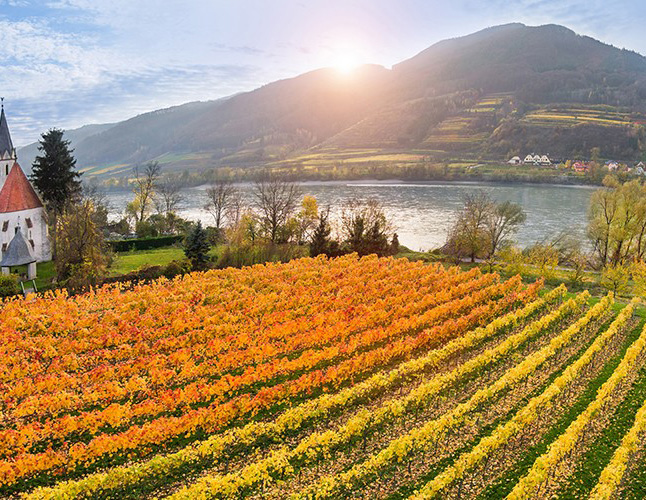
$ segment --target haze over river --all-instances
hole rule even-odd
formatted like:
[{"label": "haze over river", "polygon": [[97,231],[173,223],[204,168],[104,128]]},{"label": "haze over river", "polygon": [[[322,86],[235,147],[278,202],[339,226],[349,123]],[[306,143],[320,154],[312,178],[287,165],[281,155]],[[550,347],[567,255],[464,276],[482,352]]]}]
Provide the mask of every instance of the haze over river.
[{"label": "haze over river", "polygon": [[[485,191],[498,201],[510,200],[521,205],[527,214],[527,219],[514,238],[517,243],[524,246],[549,238],[564,230],[584,238],[589,200],[594,188],[583,186],[477,183],[408,183],[396,181],[364,181],[360,182],[310,182],[300,184],[302,193],[315,196],[321,208],[330,205],[333,217],[339,213],[341,208],[348,200],[375,198],[383,205],[389,218],[396,227],[400,243],[414,250],[426,250],[440,246],[445,242],[448,231],[462,205],[464,196],[468,193]],[[206,201],[206,185],[182,190],[185,200],[178,214],[192,220],[201,219],[205,225],[213,225],[213,218],[202,208]],[[127,202],[133,198],[132,192],[108,192],[112,219],[121,217]],[[246,202],[252,203],[252,184],[238,184]]]}]

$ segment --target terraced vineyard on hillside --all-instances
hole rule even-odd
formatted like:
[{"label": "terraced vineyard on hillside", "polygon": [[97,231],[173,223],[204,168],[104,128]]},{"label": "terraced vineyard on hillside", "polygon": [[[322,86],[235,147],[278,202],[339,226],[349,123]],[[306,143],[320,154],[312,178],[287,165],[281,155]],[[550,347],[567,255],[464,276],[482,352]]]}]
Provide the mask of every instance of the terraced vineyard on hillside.
[{"label": "terraced vineyard on hillside", "polygon": [[557,124],[563,126],[568,126],[585,123],[590,123],[609,126],[629,126],[643,122],[644,116],[638,113],[622,112],[616,109],[602,106],[568,106],[563,105],[556,107],[547,107],[526,113],[523,119],[527,122],[540,125],[545,125],[549,126]]},{"label": "terraced vineyard on hillside", "polygon": [[563,287],[543,292],[541,283],[523,285],[518,277],[502,282],[497,275],[387,258],[348,256],[332,260],[320,258],[194,274],[126,289],[120,284],[69,298],[61,292],[4,303],[0,315],[3,395],[0,434],[0,496],[33,498],[554,498],[643,498],[646,491],[646,333],[637,301],[621,306],[610,295],[593,304],[587,292],[571,297]]},{"label": "terraced vineyard on hillside", "polygon": [[423,146],[444,151],[461,151],[465,149],[481,147],[489,138],[499,121],[504,115],[503,109],[506,105],[508,113],[512,108],[513,95],[501,93],[486,95],[481,98],[471,107],[463,110],[455,116],[451,116],[440,123],[423,141]]}]

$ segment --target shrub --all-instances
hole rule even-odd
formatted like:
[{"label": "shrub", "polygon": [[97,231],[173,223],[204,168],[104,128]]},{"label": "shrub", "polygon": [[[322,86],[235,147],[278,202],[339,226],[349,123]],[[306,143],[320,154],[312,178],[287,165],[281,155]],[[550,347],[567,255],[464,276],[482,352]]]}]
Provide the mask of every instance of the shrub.
[{"label": "shrub", "polygon": [[185,274],[191,271],[191,266],[189,260],[173,260],[167,264],[163,271],[163,274],[166,278],[171,279],[179,275]]},{"label": "shrub", "polygon": [[19,293],[19,289],[18,282],[16,275],[11,274],[9,275],[0,275],[0,297],[9,297],[15,295]]},{"label": "shrub", "polygon": [[66,287],[72,292],[77,293],[82,292],[93,286],[96,286],[102,283],[103,277],[102,269],[97,269],[94,263],[88,260],[86,260],[81,263],[71,265],[69,269],[69,273],[67,278],[64,282]]},{"label": "shrub", "polygon": [[256,264],[261,264],[267,262],[287,262],[293,259],[308,256],[308,249],[304,246],[298,246],[290,244],[274,244],[269,243],[265,244],[247,245],[240,247],[230,245],[225,248],[217,261],[216,267],[218,268],[250,266]]},{"label": "shrub", "polygon": [[156,224],[149,220],[145,220],[141,221],[138,221],[135,226],[135,232],[138,238],[142,239],[149,238],[154,238],[159,236],[159,230]]}]

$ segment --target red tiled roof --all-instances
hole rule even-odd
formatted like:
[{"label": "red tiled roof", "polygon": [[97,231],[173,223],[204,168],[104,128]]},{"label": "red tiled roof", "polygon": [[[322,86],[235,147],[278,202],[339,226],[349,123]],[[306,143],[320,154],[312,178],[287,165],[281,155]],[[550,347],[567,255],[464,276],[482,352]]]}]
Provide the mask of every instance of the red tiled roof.
[{"label": "red tiled roof", "polygon": [[12,212],[42,207],[43,205],[28,179],[16,161],[11,169],[0,192],[0,213]]}]

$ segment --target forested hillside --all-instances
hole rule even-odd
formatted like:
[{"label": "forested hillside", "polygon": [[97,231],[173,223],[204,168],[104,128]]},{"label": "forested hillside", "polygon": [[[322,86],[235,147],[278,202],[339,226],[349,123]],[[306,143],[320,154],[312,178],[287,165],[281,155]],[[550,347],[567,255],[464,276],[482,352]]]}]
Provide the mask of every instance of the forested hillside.
[{"label": "forested hillside", "polygon": [[619,49],[556,25],[529,27],[518,23],[486,29],[465,37],[442,41],[388,70],[379,66],[364,66],[348,77],[327,68],[269,84],[255,90],[215,101],[194,103],[144,114],[73,140],[78,162],[91,175],[113,175],[128,171],[135,164],[154,159],[178,169],[196,169],[222,165],[255,166],[325,149],[343,150],[369,148],[409,151],[418,149],[436,158],[452,157],[504,159],[507,155],[534,151],[559,156],[587,156],[593,147],[600,147],[602,157],[631,160],[640,158],[644,150],[644,126],[646,119],[646,58],[634,52]]}]

